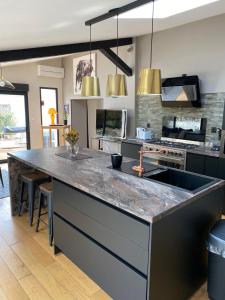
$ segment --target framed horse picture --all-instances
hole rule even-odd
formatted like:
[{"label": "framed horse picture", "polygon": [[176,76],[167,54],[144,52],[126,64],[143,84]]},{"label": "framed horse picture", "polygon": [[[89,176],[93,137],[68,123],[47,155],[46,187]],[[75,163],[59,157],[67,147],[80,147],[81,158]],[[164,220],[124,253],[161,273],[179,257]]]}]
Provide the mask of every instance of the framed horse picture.
[{"label": "framed horse picture", "polygon": [[90,55],[87,55],[79,57],[73,59],[73,81],[74,93],[75,95],[79,95],[81,94],[82,82],[82,78],[85,76],[95,76],[96,74],[96,53],[92,53],[91,56],[91,64],[90,61]]}]

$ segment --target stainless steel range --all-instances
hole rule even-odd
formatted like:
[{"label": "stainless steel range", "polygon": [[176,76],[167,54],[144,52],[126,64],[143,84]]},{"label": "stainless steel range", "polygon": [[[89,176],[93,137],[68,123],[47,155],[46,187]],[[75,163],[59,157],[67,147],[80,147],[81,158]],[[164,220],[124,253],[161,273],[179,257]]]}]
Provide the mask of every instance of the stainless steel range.
[{"label": "stainless steel range", "polygon": [[143,146],[143,150],[145,150],[149,151],[149,153],[145,153],[144,156],[144,161],[166,166],[179,169],[185,169],[186,159],[186,154],[188,149],[192,149],[198,147],[198,145],[194,144],[189,144],[177,142],[173,142],[164,140],[160,140],[156,141],[153,141],[149,143],[144,143]]}]

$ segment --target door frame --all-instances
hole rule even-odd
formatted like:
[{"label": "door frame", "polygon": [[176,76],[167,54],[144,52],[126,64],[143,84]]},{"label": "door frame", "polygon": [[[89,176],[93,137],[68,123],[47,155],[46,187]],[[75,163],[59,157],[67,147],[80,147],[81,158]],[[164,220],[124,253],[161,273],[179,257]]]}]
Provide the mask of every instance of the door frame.
[{"label": "door frame", "polygon": [[[27,84],[23,84],[13,83],[15,89],[0,87],[0,94],[13,95],[20,95],[24,96],[25,112],[26,133],[27,146],[27,150],[31,148],[30,139],[30,130],[29,111],[29,104],[28,97],[29,85]],[[0,163],[3,163],[7,161],[8,160],[0,160]]]},{"label": "door frame", "polygon": [[[42,126],[42,104],[41,93],[41,89],[45,89],[54,90],[56,91],[56,109],[58,113],[58,89],[59,88],[51,87],[45,87],[41,86],[42,87],[39,87],[40,103],[40,107],[41,123]],[[59,118],[58,114],[57,115],[56,117],[57,123],[59,123]]]},{"label": "door frame", "polygon": [[[52,87],[46,87],[42,86],[40,87],[39,88],[40,104],[40,111],[41,125],[42,127],[42,104],[41,93],[41,89],[45,89],[54,90],[56,91],[56,109],[58,113],[58,88]],[[59,124],[59,115],[57,114],[56,116],[57,124]],[[57,129],[57,133],[58,145],[59,147],[59,132]]]}]

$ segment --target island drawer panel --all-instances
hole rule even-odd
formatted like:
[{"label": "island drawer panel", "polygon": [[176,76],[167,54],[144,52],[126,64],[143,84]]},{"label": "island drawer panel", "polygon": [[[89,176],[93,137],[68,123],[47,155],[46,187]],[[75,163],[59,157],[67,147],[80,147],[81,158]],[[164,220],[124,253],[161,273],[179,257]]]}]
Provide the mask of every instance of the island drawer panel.
[{"label": "island drawer panel", "polygon": [[143,273],[147,275],[148,267],[148,260],[149,256],[148,251],[149,236],[150,232],[149,226],[111,207],[106,205],[103,203],[60,182],[54,181],[53,189],[54,209],[56,213],[91,237]]},{"label": "island drawer panel", "polygon": [[147,280],[125,264],[109,253],[101,247],[60,218],[54,215],[55,245],[79,267],[116,300],[123,300],[127,299],[132,300],[146,300],[146,296]]}]

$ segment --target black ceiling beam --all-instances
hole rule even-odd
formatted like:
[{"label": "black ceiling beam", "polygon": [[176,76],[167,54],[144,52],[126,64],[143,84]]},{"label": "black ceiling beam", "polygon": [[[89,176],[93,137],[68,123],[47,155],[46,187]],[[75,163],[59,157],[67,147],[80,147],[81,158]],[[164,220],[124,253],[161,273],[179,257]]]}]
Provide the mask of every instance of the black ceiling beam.
[{"label": "black ceiling beam", "polygon": [[146,4],[150,2],[153,2],[153,0],[137,0],[133,2],[118,8],[113,9],[104,14],[101,15],[97,17],[91,19],[85,22],[85,25],[88,26],[101,22],[105,20],[121,14],[133,9]]},{"label": "black ceiling beam", "polygon": [[[4,62],[22,60],[30,59],[35,58],[39,58],[64,55],[75,53],[89,51],[90,49],[90,42],[86,42],[84,43],[70,44],[44,47],[32,48],[14,50],[0,51],[0,62]],[[117,39],[111,39],[113,40],[92,41],[92,50],[99,50],[105,47],[108,48],[117,47]],[[118,45],[121,46],[131,45],[133,42],[133,38],[120,38]]]},{"label": "black ceiling beam", "polygon": [[101,50],[99,51],[103,54],[114,64],[122,71],[128,76],[132,76],[133,73],[131,68],[114,52],[110,49],[108,48],[99,49]]}]

